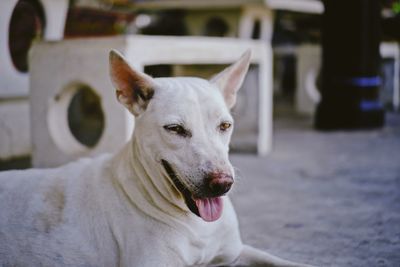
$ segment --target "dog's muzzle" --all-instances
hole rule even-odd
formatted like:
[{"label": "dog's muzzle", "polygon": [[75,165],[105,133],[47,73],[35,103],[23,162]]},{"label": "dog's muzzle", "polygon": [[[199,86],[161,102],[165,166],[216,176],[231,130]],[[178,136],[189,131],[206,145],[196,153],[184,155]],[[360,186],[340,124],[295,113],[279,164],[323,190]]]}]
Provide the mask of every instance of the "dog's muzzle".
[{"label": "dog's muzzle", "polygon": [[216,197],[221,196],[228,192],[233,184],[233,180],[232,176],[219,172],[211,172],[206,176],[205,183],[204,197]]},{"label": "dog's muzzle", "polygon": [[192,195],[188,188],[183,184],[182,184],[174,171],[171,166],[166,160],[162,160],[162,164],[168,175],[171,179],[173,183],[178,190],[183,196],[185,200],[185,202],[189,209],[195,214],[200,217],[200,215],[197,207],[194,200],[193,200],[191,195]]},{"label": "dog's muzzle", "polygon": [[206,221],[215,221],[222,215],[223,203],[221,196],[227,193],[230,189],[233,183],[233,179],[232,176],[219,172],[212,172],[206,175],[203,184],[195,194],[189,190],[189,188],[184,185],[172,167],[166,160],[162,160],[162,164],[167,173],[174,185],[182,195],[189,210]]}]

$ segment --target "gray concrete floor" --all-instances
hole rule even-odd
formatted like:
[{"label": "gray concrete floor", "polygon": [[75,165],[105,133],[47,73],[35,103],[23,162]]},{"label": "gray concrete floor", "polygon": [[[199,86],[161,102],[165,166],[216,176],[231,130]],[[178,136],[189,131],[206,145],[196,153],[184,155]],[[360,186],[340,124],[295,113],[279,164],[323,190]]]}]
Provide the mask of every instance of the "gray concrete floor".
[{"label": "gray concrete floor", "polygon": [[321,266],[400,266],[400,114],[387,114],[387,126],[382,130],[342,132],[318,132],[312,129],[311,121],[304,119],[279,119],[274,121],[274,151],[266,157],[258,157],[251,155],[232,154],[231,159],[237,170],[239,178],[231,195],[236,208],[241,226],[242,237],[245,242],[285,258]]}]

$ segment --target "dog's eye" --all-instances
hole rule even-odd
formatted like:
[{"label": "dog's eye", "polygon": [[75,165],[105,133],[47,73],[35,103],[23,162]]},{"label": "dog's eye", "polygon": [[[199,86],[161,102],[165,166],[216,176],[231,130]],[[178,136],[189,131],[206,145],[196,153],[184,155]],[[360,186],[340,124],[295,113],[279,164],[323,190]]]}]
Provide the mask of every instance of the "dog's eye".
[{"label": "dog's eye", "polygon": [[221,131],[223,132],[228,130],[232,125],[230,122],[222,122],[219,126],[220,131]]},{"label": "dog's eye", "polygon": [[176,124],[169,124],[171,125],[166,125],[162,127],[169,132],[170,132],[174,133],[183,137],[191,137],[191,134],[189,130],[185,129],[182,125]]}]

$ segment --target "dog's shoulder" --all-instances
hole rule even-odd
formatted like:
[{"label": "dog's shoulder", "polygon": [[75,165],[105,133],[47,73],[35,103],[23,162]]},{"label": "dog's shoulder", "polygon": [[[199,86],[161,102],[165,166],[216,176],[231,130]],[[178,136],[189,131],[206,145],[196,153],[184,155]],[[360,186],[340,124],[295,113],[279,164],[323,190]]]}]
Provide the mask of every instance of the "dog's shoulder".
[{"label": "dog's shoulder", "polygon": [[106,159],[105,156],[93,159],[84,159],[60,167],[49,169],[32,169],[0,172],[0,208],[2,211],[0,217],[0,223],[14,221],[18,222],[25,221],[34,225],[47,232],[52,228],[61,223],[65,208],[67,204],[67,199],[76,194],[74,191],[78,191],[83,183],[90,183],[89,177],[97,176],[91,173],[101,171],[100,167]]},{"label": "dog's shoulder", "polygon": [[[3,259],[1,255],[14,255],[22,260],[37,255],[47,254],[51,256],[38,259],[38,265],[55,266],[62,266],[66,262],[75,262],[71,255],[75,257],[77,262],[93,262],[98,261],[90,255],[96,255],[88,242],[89,238],[82,234],[82,221],[89,223],[81,217],[86,212],[90,212],[97,209],[79,211],[83,206],[87,205],[88,200],[91,196],[92,184],[96,182],[96,179],[104,173],[104,166],[108,161],[109,156],[103,156],[93,159],[84,159],[57,168],[47,169],[32,169],[21,171],[8,171],[0,173],[0,266],[8,261],[13,263],[15,258]],[[53,264],[45,264],[47,260]],[[56,258],[57,254],[62,258]]]}]

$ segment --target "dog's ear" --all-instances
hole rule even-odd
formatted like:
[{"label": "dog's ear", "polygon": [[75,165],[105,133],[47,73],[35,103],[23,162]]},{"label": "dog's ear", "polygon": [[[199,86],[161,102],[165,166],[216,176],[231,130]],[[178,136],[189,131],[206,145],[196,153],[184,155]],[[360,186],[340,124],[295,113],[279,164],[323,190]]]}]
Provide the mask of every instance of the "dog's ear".
[{"label": "dog's ear", "polygon": [[241,57],[238,61],[228,67],[221,72],[214,76],[210,81],[212,83],[216,85],[221,91],[224,97],[226,103],[229,108],[231,108],[235,105],[237,92],[240,88],[243,82],[248,70],[250,62],[251,55],[251,51],[247,50]]},{"label": "dog's ear", "polygon": [[151,77],[143,73],[137,71],[130,67],[129,65],[120,53],[116,50],[112,50],[109,55],[110,73],[111,79],[113,84],[116,89],[116,94],[118,101],[122,104],[133,114],[137,116],[145,110],[154,93],[154,82]]}]

